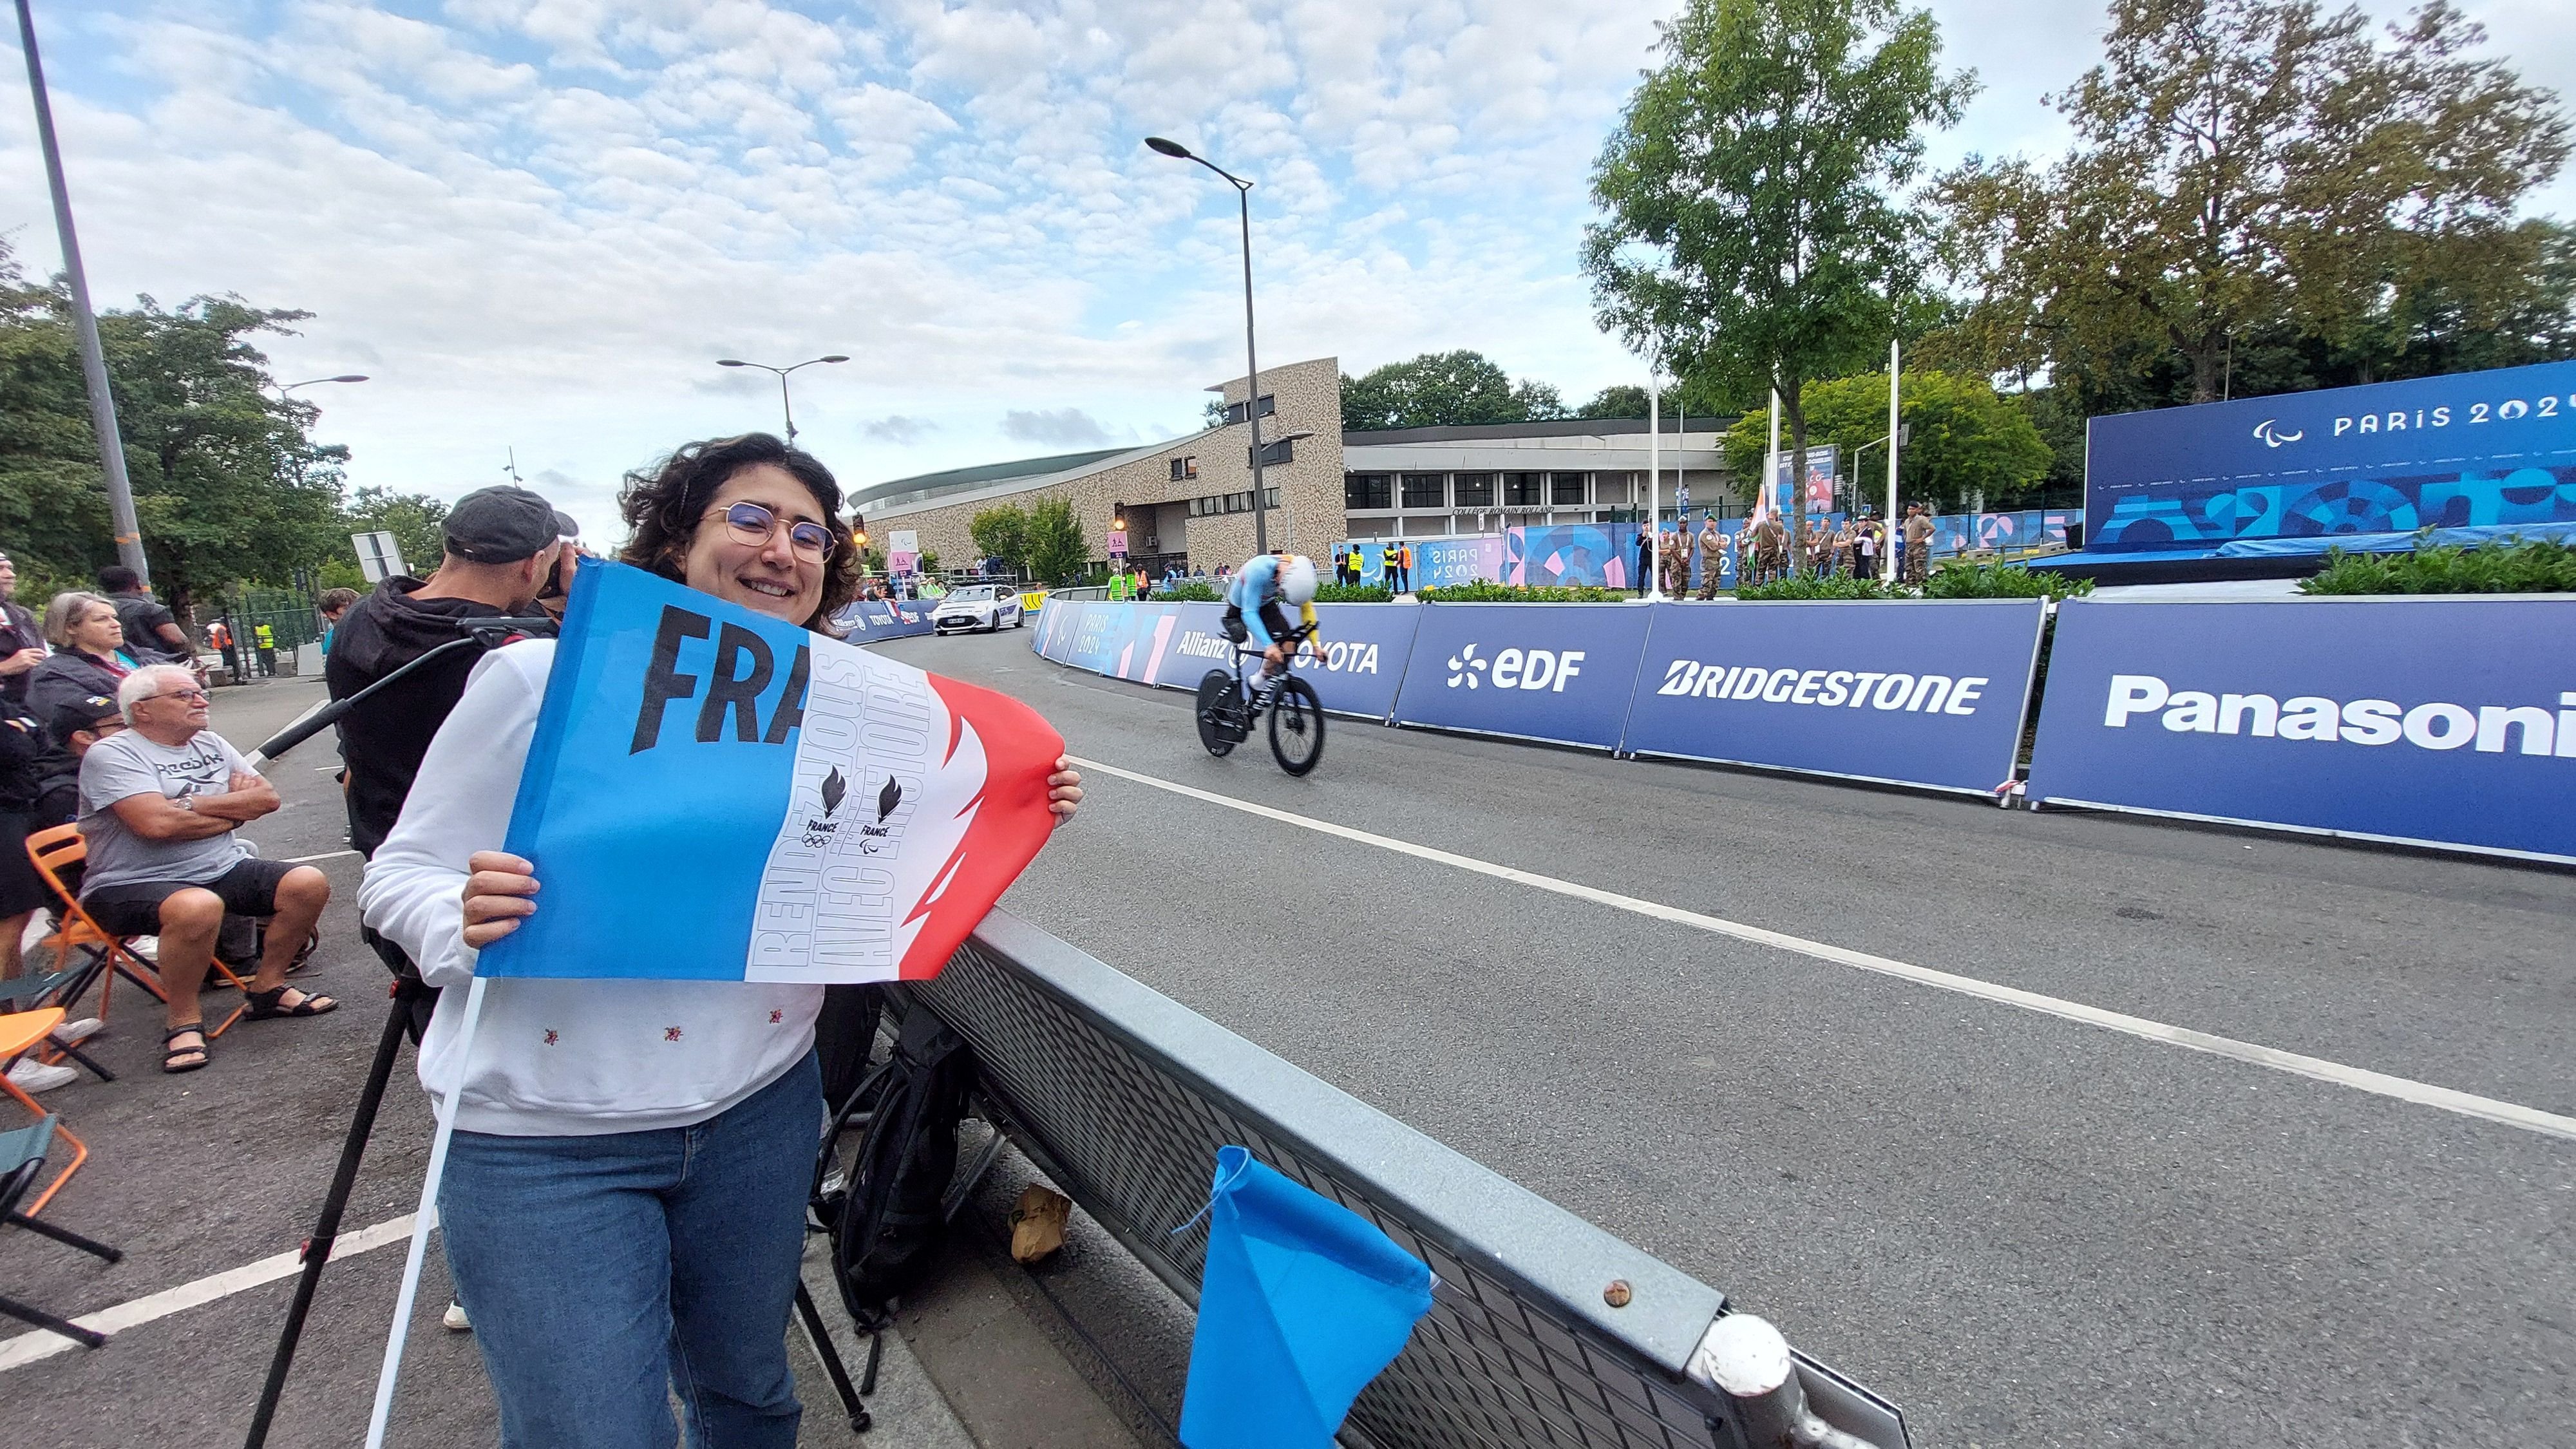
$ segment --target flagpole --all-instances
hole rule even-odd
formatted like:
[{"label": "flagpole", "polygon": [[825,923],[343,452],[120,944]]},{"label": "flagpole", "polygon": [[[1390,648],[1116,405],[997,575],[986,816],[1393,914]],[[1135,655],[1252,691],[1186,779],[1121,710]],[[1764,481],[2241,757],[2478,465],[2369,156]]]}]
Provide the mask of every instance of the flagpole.
[{"label": "flagpole", "polygon": [[1896,524],[1898,473],[1898,455],[1900,450],[1899,387],[1900,342],[1892,337],[1890,351],[1889,425],[1888,443],[1887,512],[1883,530],[1888,535],[1881,543],[1883,581],[1892,584],[1896,577],[1895,557],[1893,547]]},{"label": "flagpole", "polygon": [[1772,491],[1778,475],[1780,415],[1781,405],[1778,391],[1775,386],[1770,392],[1769,419],[1769,439],[1766,455],[1764,480],[1758,492],[1760,501],[1756,517],[1766,516],[1773,506]]},{"label": "flagpole", "polygon": [[1661,601],[1660,580],[1660,428],[1659,383],[1656,368],[1650,364],[1648,389],[1650,404],[1650,464],[1647,485],[1647,547],[1644,564],[1649,587],[1643,597],[1649,602]]},{"label": "flagpole", "polygon": [[470,1063],[471,1053],[488,980],[477,974],[469,987],[455,1051],[459,1065],[455,1081],[445,1094],[436,1118],[436,1127],[365,1441],[366,1449],[382,1449],[423,1265],[428,1237],[437,1220],[436,1201]]}]

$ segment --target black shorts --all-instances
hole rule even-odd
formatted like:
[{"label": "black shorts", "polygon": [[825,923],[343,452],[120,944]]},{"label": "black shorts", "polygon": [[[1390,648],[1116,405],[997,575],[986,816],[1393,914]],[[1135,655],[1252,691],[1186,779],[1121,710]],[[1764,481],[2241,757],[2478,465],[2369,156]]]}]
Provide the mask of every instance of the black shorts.
[{"label": "black shorts", "polygon": [[265,918],[276,913],[276,894],[284,878],[298,867],[291,863],[254,857],[239,862],[220,876],[205,882],[166,881],[134,882],[100,887],[83,895],[82,905],[103,930],[122,936],[159,934],[161,927],[159,909],[169,896],[190,888],[208,889],[220,898],[227,914]]},{"label": "black shorts", "polygon": [[53,898],[29,856],[25,844],[30,821],[26,814],[0,811],[0,919],[12,918],[50,903]]},{"label": "black shorts", "polygon": [[[1292,628],[1277,601],[1265,601],[1258,610],[1260,621],[1274,642],[1284,638]],[[1251,635],[1243,622],[1243,614],[1239,607],[1229,605],[1223,620],[1224,631],[1229,639],[1236,644],[1245,644]]]}]

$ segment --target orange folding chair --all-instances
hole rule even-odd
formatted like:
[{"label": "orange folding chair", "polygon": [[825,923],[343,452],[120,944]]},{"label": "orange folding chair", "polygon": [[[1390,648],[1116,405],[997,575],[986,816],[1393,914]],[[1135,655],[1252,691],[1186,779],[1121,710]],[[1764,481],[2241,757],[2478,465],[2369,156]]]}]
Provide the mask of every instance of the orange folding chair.
[{"label": "orange folding chair", "polygon": [[[64,882],[63,871],[85,860],[86,842],[76,824],[49,828],[27,836],[27,849],[36,869],[63,905],[61,929],[55,938],[58,970],[62,969],[73,949],[97,953],[114,971],[101,989],[100,1016],[105,1019],[114,975],[122,975],[161,1000],[168,1000],[156,967],[131,950],[126,939],[101,929]],[[243,994],[243,1001],[223,1022],[204,1033],[209,1041],[223,1033],[248,1010],[248,984],[218,957],[211,962],[211,972]]]},{"label": "orange folding chair", "polygon": [[[64,1021],[65,1011],[59,1006],[0,1015],[0,1088],[28,1109],[38,1121],[57,1120],[6,1075],[5,1067],[23,1053],[47,1040],[51,1032]],[[22,1210],[30,1216],[40,1212],[46,1204],[83,1163],[88,1155],[86,1147],[69,1129],[56,1122],[53,1133],[72,1146],[74,1155],[33,1203]]]}]

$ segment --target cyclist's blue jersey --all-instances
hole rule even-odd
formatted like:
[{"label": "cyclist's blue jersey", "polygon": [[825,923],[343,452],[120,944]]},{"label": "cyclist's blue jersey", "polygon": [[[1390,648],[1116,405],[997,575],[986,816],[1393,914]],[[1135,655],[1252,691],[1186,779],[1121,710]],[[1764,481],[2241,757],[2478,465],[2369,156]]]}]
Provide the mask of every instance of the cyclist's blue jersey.
[{"label": "cyclist's blue jersey", "polygon": [[[1262,617],[1263,605],[1284,600],[1277,576],[1282,558],[1263,553],[1247,561],[1229,584],[1226,596],[1228,604],[1239,613],[1254,644],[1264,650],[1276,642]],[[1317,623],[1313,605],[1300,605],[1301,623],[1311,626]]]}]

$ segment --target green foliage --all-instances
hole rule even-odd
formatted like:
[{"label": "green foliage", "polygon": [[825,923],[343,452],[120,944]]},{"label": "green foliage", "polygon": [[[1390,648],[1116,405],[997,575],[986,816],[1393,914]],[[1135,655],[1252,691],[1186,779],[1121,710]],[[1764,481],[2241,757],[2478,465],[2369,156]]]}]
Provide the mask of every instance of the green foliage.
[{"label": "green foliage", "polygon": [[1016,505],[1001,505],[993,508],[977,511],[970,523],[970,535],[976,547],[988,558],[1015,569],[1026,566],[1029,543],[1029,516]]},{"label": "green foliage", "polygon": [[1738,586],[1734,597],[1743,601],[1877,600],[1911,598],[1911,590],[1901,585],[1892,588],[1872,579],[1836,575],[1827,577],[1801,576],[1782,578],[1760,585]]},{"label": "green foliage", "polygon": [[[1783,397],[1784,443],[1800,476],[1809,431],[1801,399],[1806,379],[1849,373],[1880,352],[1908,304],[1932,227],[1928,216],[1898,201],[1920,168],[1923,126],[1955,123],[1972,81],[1938,71],[1938,30],[1927,12],[1900,12],[1894,0],[1693,0],[1662,34],[1663,65],[1647,75],[1595,164],[1591,194],[1607,216],[1586,229],[1582,252],[1603,327],[1709,393],[1741,401],[1778,387]],[[1803,490],[1794,490],[1792,529],[1803,509]]]},{"label": "green foliage", "polygon": [[1625,601],[1633,597],[1624,591],[1590,586],[1519,586],[1486,581],[1471,582],[1423,589],[1416,596],[1425,602],[1528,603],[1612,603]]},{"label": "green foliage", "polygon": [[[133,309],[104,312],[100,327],[146,551],[159,593],[176,607],[247,578],[284,579],[349,551],[340,510],[344,448],[314,444],[307,433],[319,411],[310,404],[270,397],[266,358],[248,340],[261,333],[286,333],[308,313],[254,308],[234,297],[197,297],[171,310],[144,296]],[[0,528],[25,572],[85,577],[117,556],[63,292],[26,283],[13,255],[0,246]]]},{"label": "green foliage", "polygon": [[1166,592],[1156,594],[1156,598],[1182,602],[1222,602],[1223,594],[1211,584],[1203,580],[1183,579]]},{"label": "green foliage", "polygon": [[2553,540],[2492,541],[2472,549],[2458,546],[2424,547],[2420,544],[2414,551],[2398,553],[2347,553],[2338,548],[2329,553],[2327,568],[2301,583],[2301,593],[2313,595],[2349,595],[2576,592],[2576,548]]},{"label": "green foliage", "polygon": [[1952,562],[1932,570],[1921,589],[1921,597],[1939,600],[2040,598],[2061,599],[2091,594],[2095,585],[2091,579],[2077,579],[2053,570],[2035,570],[2021,564],[1991,564]]},{"label": "green foliage", "polygon": [[[1908,372],[1900,390],[1901,418],[1912,440],[1899,454],[1900,496],[1905,502],[1932,502],[1943,511],[1957,511],[1981,490],[1989,508],[2008,508],[2047,477],[2051,454],[2026,411],[1997,395],[1983,379],[1940,372]],[[1801,394],[1811,441],[1839,445],[1847,477],[1866,481],[1874,498],[1884,483],[1888,375],[1877,372],[1806,384]],[[1768,438],[1768,414],[1747,412],[1727,433],[1722,444],[1729,468],[1740,478],[1759,477]],[[1856,451],[1866,444],[1870,450],[1854,462]]]},{"label": "green foliage", "polygon": [[1873,578],[1847,576],[1786,578],[1762,585],[1738,588],[1734,597],[1747,601],[1869,600],[2062,598],[2092,593],[2093,582],[2020,565],[1949,563],[1933,571],[1919,590],[1906,584],[1886,585]]},{"label": "green foliage", "polygon": [[1517,422],[1565,417],[1566,410],[1554,386],[1527,378],[1515,385],[1502,367],[1477,352],[1463,349],[1444,353],[1426,353],[1408,361],[1385,364],[1356,379],[1344,374],[1340,381],[1342,426],[1351,431]]},{"label": "green foliage", "polygon": [[2450,4],[2425,5],[2375,43],[2359,7],[2324,13],[2309,0],[2113,0],[2105,62],[2051,101],[2075,132],[2071,150],[2052,162],[1974,160],[1941,178],[1935,192],[1955,226],[1945,259],[1975,297],[1937,348],[1952,367],[2047,377],[2081,396],[2081,411],[2110,411],[2541,360],[2576,343],[2576,242],[2553,220],[2515,220],[2518,204],[2557,173],[2569,150],[2569,130],[2549,91],[2524,86],[2502,61],[2472,56],[2484,33]]},{"label": "green foliage", "polygon": [[1079,581],[1087,572],[1088,548],[1081,524],[1068,500],[1044,498],[1031,507],[1026,532],[1027,553],[1024,567],[1038,584],[1052,586]]},{"label": "green foliage", "polygon": [[[444,555],[443,524],[449,505],[425,494],[397,492],[386,487],[370,486],[357,488],[343,511],[346,532],[391,532],[396,535],[405,563],[415,576],[425,577],[438,567]],[[343,555],[354,552],[343,539]]]},{"label": "green foliage", "polygon": [[1315,600],[1322,603],[1389,603],[1393,597],[1392,591],[1381,585],[1357,585],[1319,584]]},{"label": "green foliage", "polygon": [[1605,388],[1576,412],[1575,416],[1586,419],[1643,419],[1649,416],[1650,402],[1647,390],[1642,386],[1622,384]]}]

